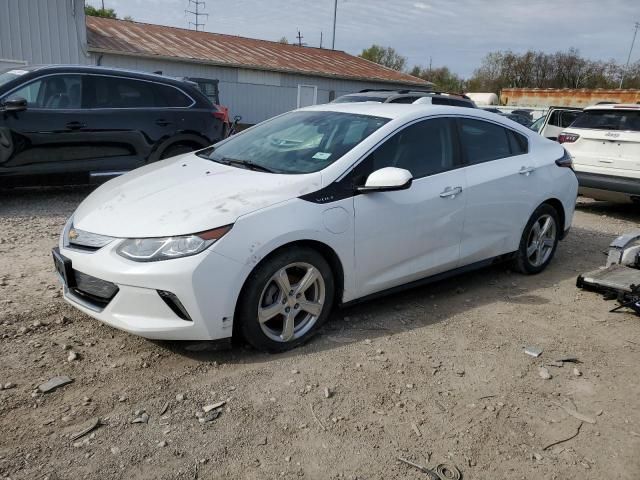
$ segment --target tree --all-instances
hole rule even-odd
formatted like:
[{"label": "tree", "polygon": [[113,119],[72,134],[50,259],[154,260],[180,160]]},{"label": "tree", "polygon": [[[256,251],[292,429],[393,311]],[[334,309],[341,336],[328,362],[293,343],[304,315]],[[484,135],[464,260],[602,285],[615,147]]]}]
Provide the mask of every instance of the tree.
[{"label": "tree", "polygon": [[373,44],[370,48],[364,49],[359,56],[363,58],[382,65],[391,69],[400,71],[404,69],[407,61],[405,57],[401,56],[396,50],[391,47],[383,47],[379,45]]},{"label": "tree", "polygon": [[450,71],[450,69],[446,66],[434,68],[425,68],[418,66],[414,66],[410,73],[412,75],[429,81],[435,84],[439,90],[450,92],[462,92],[464,85],[464,81],[456,74]]},{"label": "tree", "polygon": [[133,17],[129,15],[128,15],[124,17],[123,16],[123,20],[132,22],[135,21]]},{"label": "tree", "polygon": [[114,9],[101,8],[97,8],[89,5],[85,5],[85,16],[94,16],[98,17],[116,19],[117,17],[116,13],[115,13]]},{"label": "tree", "polygon": [[285,36],[281,37],[278,41],[278,43],[285,44],[289,44],[288,39]]}]

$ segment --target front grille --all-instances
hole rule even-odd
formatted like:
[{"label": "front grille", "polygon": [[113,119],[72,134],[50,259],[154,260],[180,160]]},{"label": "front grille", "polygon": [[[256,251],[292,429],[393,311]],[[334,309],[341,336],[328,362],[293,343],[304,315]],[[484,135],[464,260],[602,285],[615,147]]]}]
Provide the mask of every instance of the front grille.
[{"label": "front grille", "polygon": [[75,286],[71,288],[72,292],[80,297],[84,300],[100,308],[105,308],[115,296],[119,290],[116,284],[106,281],[100,279],[78,271],[73,269],[75,280]]}]

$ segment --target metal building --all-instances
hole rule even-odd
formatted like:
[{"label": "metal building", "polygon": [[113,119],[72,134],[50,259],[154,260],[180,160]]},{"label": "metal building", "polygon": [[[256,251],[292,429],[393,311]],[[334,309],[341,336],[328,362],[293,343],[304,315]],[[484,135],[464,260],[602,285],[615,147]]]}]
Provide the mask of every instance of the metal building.
[{"label": "metal building", "polygon": [[256,123],[283,112],[302,106],[328,102],[334,97],[368,88],[387,88],[432,87],[431,83],[339,51],[283,44],[276,42],[119,20],[90,17],[84,18],[84,0],[0,0],[0,67],[36,63],[61,63],[102,65],[151,72],[161,72],[166,75],[218,79],[221,103],[229,107],[232,115],[241,114],[244,123]]}]

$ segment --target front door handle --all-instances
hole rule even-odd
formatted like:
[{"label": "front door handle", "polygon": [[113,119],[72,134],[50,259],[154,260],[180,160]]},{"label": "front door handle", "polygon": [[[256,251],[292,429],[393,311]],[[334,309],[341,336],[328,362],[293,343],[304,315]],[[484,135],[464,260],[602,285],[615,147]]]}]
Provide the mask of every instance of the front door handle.
[{"label": "front door handle", "polygon": [[445,198],[450,197],[454,197],[462,192],[463,188],[459,186],[455,187],[450,187],[450,186],[445,188],[445,190],[440,193],[440,197]]},{"label": "front door handle", "polygon": [[78,121],[73,121],[66,124],[65,127],[70,130],[78,130],[86,127],[86,124],[82,123]]},{"label": "front door handle", "polygon": [[164,119],[157,119],[155,123],[156,123],[156,125],[163,127],[167,126],[171,124],[172,123]]},{"label": "front door handle", "polygon": [[533,172],[535,171],[535,167],[531,167],[531,166],[528,167],[524,166],[523,165],[519,171],[520,174],[528,176]]}]

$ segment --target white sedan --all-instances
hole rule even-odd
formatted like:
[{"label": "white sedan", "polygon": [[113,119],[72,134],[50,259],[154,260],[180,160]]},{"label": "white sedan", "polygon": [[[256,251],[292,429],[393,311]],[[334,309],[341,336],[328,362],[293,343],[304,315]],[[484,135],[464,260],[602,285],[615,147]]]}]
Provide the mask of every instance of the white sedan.
[{"label": "white sedan", "polygon": [[54,262],[64,284],[64,298],[83,312],[114,327],[152,339],[215,340],[241,333],[254,348],[280,352],[306,342],[321,326],[335,306],[505,260],[511,261],[522,273],[535,274],[547,267],[573,219],[578,183],[564,148],[505,118],[482,110],[447,106],[376,104],[328,104],[285,113],[206,149],[148,165],[106,183],[86,198],[69,220],[54,251]]}]

